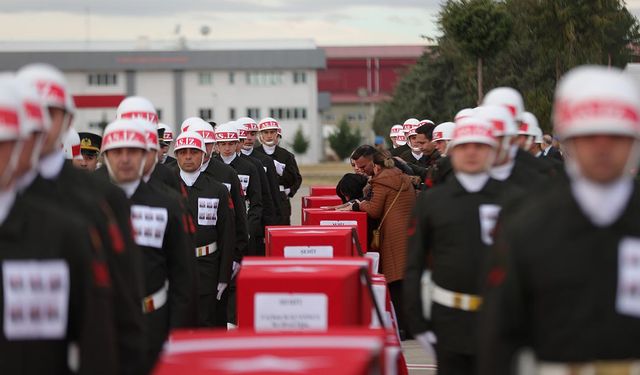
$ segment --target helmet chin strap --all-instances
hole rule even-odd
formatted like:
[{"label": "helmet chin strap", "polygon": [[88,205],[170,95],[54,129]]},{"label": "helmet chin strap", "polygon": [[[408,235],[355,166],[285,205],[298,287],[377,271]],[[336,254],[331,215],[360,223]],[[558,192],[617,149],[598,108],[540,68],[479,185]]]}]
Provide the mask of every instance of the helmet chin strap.
[{"label": "helmet chin strap", "polygon": [[507,158],[509,154],[510,150],[510,145],[512,137],[510,136],[503,136],[499,143],[500,148],[495,158],[494,163],[501,163],[500,165],[508,160]]},{"label": "helmet chin strap", "polygon": [[527,138],[524,145],[524,150],[527,151],[530,149],[533,143],[533,136],[527,136]]},{"label": "helmet chin strap", "polygon": [[36,140],[34,144],[30,158],[30,160],[31,168],[35,168],[37,166],[38,162],[40,159],[42,149],[44,145],[44,142],[45,138],[44,133],[40,133],[36,136]]}]

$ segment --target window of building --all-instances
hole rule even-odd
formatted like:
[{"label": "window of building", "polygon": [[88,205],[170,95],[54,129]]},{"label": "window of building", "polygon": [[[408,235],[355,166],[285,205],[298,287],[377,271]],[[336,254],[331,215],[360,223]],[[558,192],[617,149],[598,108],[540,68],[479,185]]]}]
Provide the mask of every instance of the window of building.
[{"label": "window of building", "polygon": [[199,113],[199,117],[206,121],[212,120],[214,116],[213,115],[213,109],[211,108],[200,108],[198,112]]},{"label": "window of building", "polygon": [[279,85],[283,83],[282,72],[271,72],[266,71],[262,72],[246,72],[246,84],[254,86],[268,86]]},{"label": "window of building", "polygon": [[198,84],[202,86],[211,85],[213,84],[213,76],[212,72],[199,72],[198,75]]},{"label": "window of building", "polygon": [[365,121],[366,119],[366,114],[363,112],[350,112],[352,113],[348,113],[347,118],[348,121]]},{"label": "window of building", "polygon": [[254,107],[249,107],[251,108],[247,108],[247,117],[249,117],[257,121],[259,121],[261,117],[260,114],[260,108]]},{"label": "window of building", "polygon": [[229,84],[232,85],[235,83],[235,72],[229,72],[228,78],[229,80]]},{"label": "window of building", "polygon": [[301,71],[297,71],[293,73],[293,80],[294,84],[302,84],[306,83],[306,72]]},{"label": "window of building", "polygon": [[91,73],[87,75],[88,86],[112,86],[117,85],[117,73]]},{"label": "window of building", "polygon": [[235,120],[236,118],[236,109],[234,108],[229,108],[229,116],[230,120]]},{"label": "window of building", "polygon": [[161,121],[163,117],[162,115],[163,113],[162,109],[158,108],[156,109],[158,120]]},{"label": "window of building", "polygon": [[303,107],[296,107],[292,108],[270,108],[269,112],[271,117],[278,119],[286,120],[291,119],[307,119],[307,109]]}]

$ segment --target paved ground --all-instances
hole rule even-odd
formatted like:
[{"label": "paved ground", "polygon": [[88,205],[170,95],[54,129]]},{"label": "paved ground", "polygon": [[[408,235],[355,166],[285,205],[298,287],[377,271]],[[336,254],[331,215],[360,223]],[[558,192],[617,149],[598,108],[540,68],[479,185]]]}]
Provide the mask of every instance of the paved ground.
[{"label": "paved ground", "polygon": [[[335,185],[343,174],[351,171],[350,166],[346,164],[329,163],[310,166],[301,166],[301,172],[303,176],[303,184],[292,201],[292,225],[300,225],[301,221],[301,197],[309,194],[309,186],[314,185]],[[436,374],[432,358],[427,358],[425,354],[417,342],[413,340],[409,340],[402,343],[404,354],[408,364],[410,374],[421,375],[429,375]]]}]

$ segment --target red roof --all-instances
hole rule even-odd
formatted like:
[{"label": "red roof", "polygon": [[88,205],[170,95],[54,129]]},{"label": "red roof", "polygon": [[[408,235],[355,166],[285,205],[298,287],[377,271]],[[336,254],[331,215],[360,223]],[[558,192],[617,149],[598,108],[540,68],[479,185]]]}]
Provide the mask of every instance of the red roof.
[{"label": "red roof", "polygon": [[324,49],[327,59],[338,58],[358,58],[377,57],[382,58],[397,57],[403,57],[416,58],[420,57],[428,46],[422,45],[401,45],[397,46],[331,46],[319,47]]}]

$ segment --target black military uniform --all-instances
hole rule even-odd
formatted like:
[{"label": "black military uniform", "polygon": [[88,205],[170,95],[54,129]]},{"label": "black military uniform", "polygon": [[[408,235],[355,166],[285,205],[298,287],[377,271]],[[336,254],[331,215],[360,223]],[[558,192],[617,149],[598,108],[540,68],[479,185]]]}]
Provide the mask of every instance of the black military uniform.
[{"label": "black military uniform", "polygon": [[[257,241],[263,241],[264,237],[264,227],[262,224],[263,211],[262,188],[257,169],[252,163],[245,159],[235,155],[234,159],[227,165],[231,166],[238,174],[245,199],[247,212],[247,219],[249,238],[249,255],[258,255],[258,246]],[[219,155],[218,158],[219,161],[223,161]]]},{"label": "black military uniform", "polygon": [[450,157],[448,155],[443,157],[439,158],[429,171],[427,177],[433,185],[443,184],[449,177],[453,175],[453,170]]},{"label": "black military uniform", "polygon": [[[622,214],[610,225],[597,227],[581,209],[567,180],[562,178],[548,181],[539,191],[517,206],[506,208],[498,226],[496,243],[486,280],[485,306],[481,318],[480,374],[511,374],[515,351],[519,348],[530,347],[540,361],[572,363],[640,358],[640,310],[638,306],[638,279],[632,276],[638,273],[640,246],[640,186],[634,182],[633,191]],[[539,207],[552,207],[552,212]]]},{"label": "black military uniform", "polygon": [[[257,159],[243,154],[239,154],[238,157],[251,163],[255,168],[259,178],[262,196],[262,216],[260,226],[261,224],[261,237],[264,237],[264,226],[271,225],[278,225],[278,216],[276,213],[276,209],[272,200],[271,190],[269,180],[267,176],[266,171],[261,162]],[[261,245],[258,241],[257,255],[264,255],[264,240]]]},{"label": "black military uniform", "polygon": [[180,184],[179,180],[171,169],[171,166],[165,164],[157,163],[154,168],[147,183],[154,184],[159,182],[179,193],[180,191]]},{"label": "black military uniform", "polygon": [[[508,184],[489,179],[481,190],[475,193],[467,191],[456,176],[420,195],[413,211],[409,230],[407,268],[404,283],[405,314],[413,335],[430,331],[434,332],[438,340],[436,347],[438,360],[439,374],[472,374],[475,367],[477,309],[480,305],[481,277],[492,240],[493,229],[504,197],[516,194]],[[434,289],[430,320],[424,318],[421,297],[421,278],[426,265],[431,270]],[[435,294],[453,296],[448,304],[437,298]],[[458,305],[463,299],[469,301]]]},{"label": "black military uniform", "polygon": [[281,147],[276,145],[271,155],[263,145],[256,147],[256,150],[269,156],[276,162],[284,165],[284,169],[282,175],[278,178],[283,206],[283,225],[290,225],[291,209],[289,198],[292,198],[300,187],[302,182],[302,177],[295,159],[295,157],[292,153]]},{"label": "black military uniform", "polygon": [[191,321],[193,315],[190,311],[194,304],[191,300],[194,294],[194,264],[188,235],[185,230],[180,208],[172,198],[141,181],[131,198],[131,220],[135,233],[135,239],[143,254],[143,266],[145,278],[144,298],[142,303],[148,332],[148,343],[147,362],[150,366],[154,364],[170,329],[194,326],[195,322]]},{"label": "black military uniform", "polygon": [[94,229],[87,226],[84,219],[38,198],[19,196],[11,206],[8,215],[0,225],[0,249],[2,296],[0,303],[2,333],[0,337],[0,374],[70,374],[68,358],[69,343],[75,342],[79,348],[79,374],[115,374],[120,373],[116,343],[112,302],[112,285],[104,255]]},{"label": "black military uniform", "polygon": [[243,192],[237,172],[231,167],[225,164],[213,156],[207,164],[204,172],[211,176],[216,181],[226,186],[231,198],[233,205],[233,212],[235,220],[235,245],[233,261],[240,263],[243,257],[248,254],[248,227],[245,201]]},{"label": "black military uniform", "polygon": [[257,160],[261,163],[263,169],[266,175],[268,183],[268,191],[270,195],[270,201],[273,207],[273,219],[265,218],[265,225],[279,225],[283,223],[282,203],[281,195],[279,189],[278,176],[272,159],[264,153],[257,152],[253,152],[254,149],[248,150],[243,150],[242,154],[250,159]]},{"label": "black military uniform", "polygon": [[[130,223],[130,205],[123,192],[118,188],[108,183],[99,176],[73,167],[70,161],[65,161],[56,177],[48,179],[39,176],[24,190],[23,195],[36,197],[56,205],[60,211],[71,211],[80,216],[96,230],[98,241],[104,249],[113,290],[113,301],[112,306],[114,318],[120,370],[122,374],[140,374],[144,365],[142,359],[146,350],[145,329],[140,303],[143,293],[142,259],[138,247],[133,241]],[[109,322],[104,321],[104,326],[110,327]]]},{"label": "black military uniform", "polygon": [[168,166],[175,166],[175,165],[177,162],[177,160],[173,157],[167,154],[164,160],[161,164]]},{"label": "black military uniform", "polygon": [[529,153],[519,148],[515,157],[516,162],[520,162],[528,166],[536,171],[543,176],[550,177],[561,175],[564,173],[564,168],[563,164],[556,159],[543,159],[537,158]]},{"label": "black military uniform", "polygon": [[399,157],[404,153],[408,151],[410,152],[411,150],[409,146],[405,143],[405,144],[398,147],[390,150],[390,154],[395,157]]},{"label": "black military uniform", "polygon": [[223,323],[217,320],[221,309],[226,311],[225,306],[216,300],[218,283],[230,283],[235,243],[235,224],[232,213],[233,209],[233,204],[227,188],[205,172],[200,174],[192,186],[187,186],[182,180],[181,182],[188,195],[188,205],[196,225],[195,246],[195,255],[197,259],[199,279],[199,325],[211,327],[216,325],[226,327],[226,319]]}]

